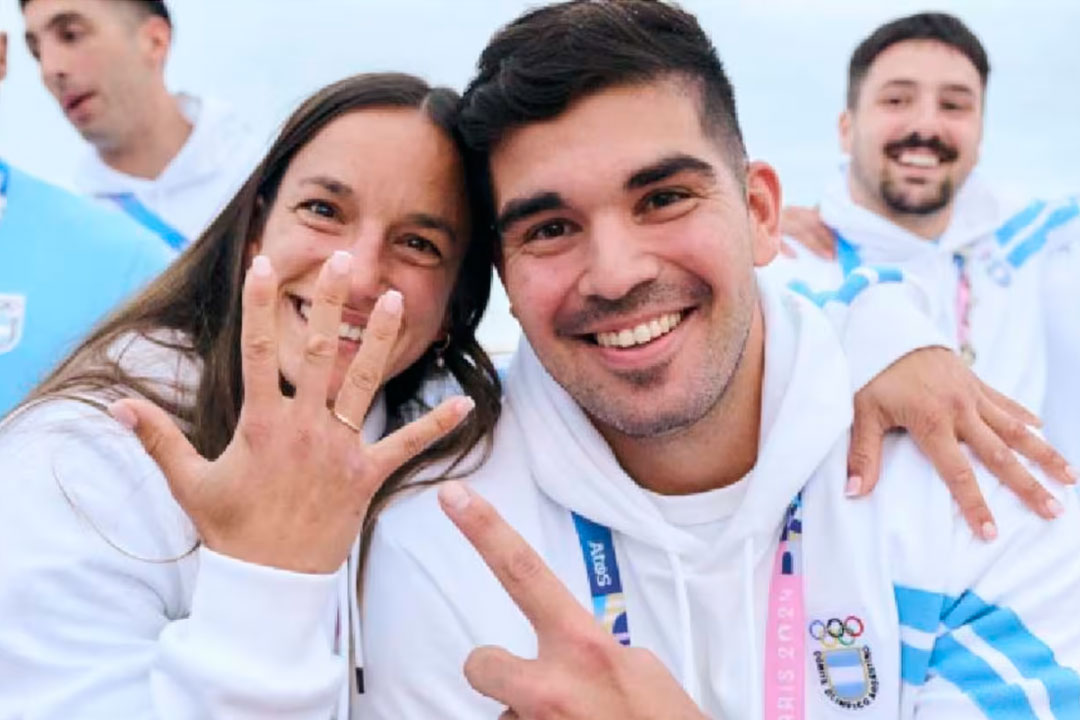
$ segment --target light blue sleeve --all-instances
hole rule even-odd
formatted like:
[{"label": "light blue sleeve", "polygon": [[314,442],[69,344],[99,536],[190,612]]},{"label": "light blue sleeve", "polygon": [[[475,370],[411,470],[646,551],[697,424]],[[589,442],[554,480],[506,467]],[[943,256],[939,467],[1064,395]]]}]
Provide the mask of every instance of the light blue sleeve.
[{"label": "light blue sleeve", "polygon": [[1066,510],[1060,518],[1046,522],[1027,510],[1011,491],[980,470],[980,483],[1000,527],[999,539],[989,544],[974,538],[957,512],[949,552],[937,555],[932,562],[948,564],[948,586],[938,593],[900,586],[896,595],[901,624],[911,638],[921,635],[933,644],[909,647],[904,655],[904,680],[915,695],[915,716],[925,720],[962,720],[966,718],[1078,720],[1080,714],[1080,616],[1075,602],[1080,598],[1080,509],[1074,489],[1051,488]]}]

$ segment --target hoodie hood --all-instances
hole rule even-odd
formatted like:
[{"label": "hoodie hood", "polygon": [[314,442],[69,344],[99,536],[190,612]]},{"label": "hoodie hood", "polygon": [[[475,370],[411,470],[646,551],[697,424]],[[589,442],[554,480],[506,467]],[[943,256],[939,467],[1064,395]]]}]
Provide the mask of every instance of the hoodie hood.
[{"label": "hoodie hood", "polygon": [[848,183],[850,160],[844,159],[827,187],[820,206],[821,216],[826,225],[835,230],[858,249],[862,262],[869,264],[899,264],[925,257],[934,257],[966,250],[991,233],[1019,208],[1009,206],[993,193],[976,171],[971,174],[954,197],[952,214],[948,227],[936,242],[929,241],[904,229],[891,221],[857,204],[852,200]]},{"label": "hoodie hood", "polygon": [[181,93],[176,96],[182,113],[192,125],[192,130],[186,142],[156,179],[137,178],[117,171],[105,164],[95,152],[90,152],[75,177],[76,185],[83,191],[93,195],[105,195],[129,192],[135,187],[152,185],[166,192],[171,192],[203,182],[237,163],[237,148],[246,148],[251,145],[251,128],[227,106],[217,100]]},{"label": "hoodie hood", "polygon": [[692,534],[667,522],[657,507],[620,466],[612,451],[571,396],[548,375],[526,340],[522,341],[507,381],[506,394],[520,428],[530,467],[540,489],[558,504],[646,544],[673,554],[725,553],[749,539],[761,551],[771,546],[789,503],[849,427],[852,414],[850,402],[837,401],[851,396],[844,357],[831,326],[816,307],[759,275],[759,292],[765,327],[765,361],[759,453],[743,502],[717,547],[708,548]]}]

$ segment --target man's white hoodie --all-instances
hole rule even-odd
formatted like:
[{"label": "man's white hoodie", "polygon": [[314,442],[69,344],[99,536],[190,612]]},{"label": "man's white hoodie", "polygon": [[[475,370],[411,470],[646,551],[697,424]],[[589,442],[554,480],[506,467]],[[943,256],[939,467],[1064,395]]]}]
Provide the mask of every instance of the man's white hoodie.
[{"label": "man's white hoodie", "polygon": [[974,372],[988,384],[1025,405],[1044,419],[1047,437],[1075,464],[1080,465],[1080,382],[1076,370],[1080,362],[1080,327],[1074,314],[1080,301],[1080,205],[1074,197],[1053,202],[1009,199],[994,191],[974,172],[956,195],[949,225],[938,241],[929,241],[854,203],[848,189],[848,168],[845,162],[828,185],[820,206],[821,219],[853,249],[834,261],[823,260],[800,248],[798,259],[778,259],[778,271],[816,292],[842,283],[848,263],[901,269],[906,279],[918,282],[929,301],[930,318],[951,346],[959,347],[957,293],[960,279],[955,256],[965,255],[971,283],[971,343],[975,351]]},{"label": "man's white hoodie", "polygon": [[[1017,717],[1076,717],[1080,709],[1080,616],[1070,605],[1080,594],[1080,514],[1075,493],[1060,494],[1066,516],[1049,524],[1035,517],[981,468],[976,472],[1001,528],[998,541],[988,544],[974,539],[940,479],[908,439],[895,435],[886,444],[881,484],[869,498],[852,501],[843,496],[852,408],[847,364],[832,328],[813,304],[764,280],[761,289],[766,341],[759,458],[748,478],[728,488],[680,498],[654,496],[625,474],[605,442],[572,399],[546,372],[524,342],[507,378],[504,411],[490,456],[468,479],[531,544],[585,607],[591,607],[588,578],[570,511],[612,528],[633,644],[654,651],[710,717],[744,720],[762,717],[763,653],[769,575],[785,510],[798,491],[803,491],[803,552],[807,622],[856,617],[864,630],[853,642],[866,650],[866,698],[861,709],[846,709],[828,697],[830,674],[820,675],[815,653],[827,650],[807,634],[805,656],[807,718],[941,718],[996,717],[1026,707]],[[362,610],[366,691],[359,708],[361,718],[496,718],[503,709],[472,691],[460,671],[468,653],[479,645],[496,644],[524,657],[536,656],[535,632],[469,544],[443,515],[431,488],[397,501],[379,519],[369,559]]]},{"label": "man's white hoodie", "polygon": [[105,164],[95,152],[89,152],[75,178],[76,188],[108,207],[124,212],[156,234],[175,249],[180,249],[197,238],[231,199],[255,166],[265,146],[265,138],[256,132],[228,106],[211,98],[200,98],[186,94],[178,94],[177,99],[183,113],[193,128],[186,142],[159,175],[153,179],[135,177],[118,171]]}]

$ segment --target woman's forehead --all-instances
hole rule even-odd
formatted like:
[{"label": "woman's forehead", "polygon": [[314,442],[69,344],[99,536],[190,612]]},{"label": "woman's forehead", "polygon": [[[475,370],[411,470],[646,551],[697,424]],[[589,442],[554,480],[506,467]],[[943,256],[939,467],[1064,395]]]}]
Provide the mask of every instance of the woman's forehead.
[{"label": "woman's forehead", "polygon": [[468,219],[463,166],[458,150],[451,138],[422,111],[414,108],[370,108],[351,112],[334,119],[318,132],[293,158],[285,174],[282,190],[292,195],[313,184],[326,186],[328,182],[341,186],[342,194],[362,205],[367,212],[398,216],[418,213],[442,218],[463,230]]}]

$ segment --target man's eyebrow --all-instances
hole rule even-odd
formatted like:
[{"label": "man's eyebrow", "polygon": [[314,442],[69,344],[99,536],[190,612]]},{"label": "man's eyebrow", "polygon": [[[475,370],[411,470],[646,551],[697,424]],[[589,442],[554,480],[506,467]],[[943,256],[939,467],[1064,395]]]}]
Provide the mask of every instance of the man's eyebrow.
[{"label": "man's eyebrow", "polygon": [[950,83],[942,86],[941,89],[944,91],[971,95],[975,95],[975,91],[970,86],[959,83]]},{"label": "man's eyebrow", "polygon": [[501,234],[509,227],[516,223],[533,215],[543,212],[567,207],[566,203],[558,193],[550,191],[542,191],[527,197],[519,198],[507,202],[495,221],[495,230]]},{"label": "man's eyebrow", "polygon": [[893,79],[886,82],[881,86],[881,89],[885,89],[897,86],[907,88],[917,87],[918,84],[915,80],[898,78],[897,79]]},{"label": "man's eyebrow", "polygon": [[699,158],[685,154],[676,154],[662,159],[636,171],[624,183],[624,190],[633,190],[642,188],[667,179],[682,172],[691,172],[705,176],[709,179],[715,179],[716,175],[715,170],[711,164]]},{"label": "man's eyebrow", "polygon": [[421,212],[408,215],[406,219],[407,222],[421,227],[445,233],[452,244],[456,244],[458,239],[457,234],[452,224],[445,219],[439,216]]},{"label": "man's eyebrow", "polygon": [[[44,26],[43,31],[49,32],[70,24],[84,21],[84,17],[78,13],[73,11],[65,11],[52,16]],[[28,44],[37,40],[37,34],[27,29],[24,35],[25,40]]]},{"label": "man's eyebrow", "polygon": [[310,184],[317,185],[333,195],[341,197],[345,197],[354,195],[354,191],[346,184],[329,176],[313,176],[300,180],[300,185]]}]

